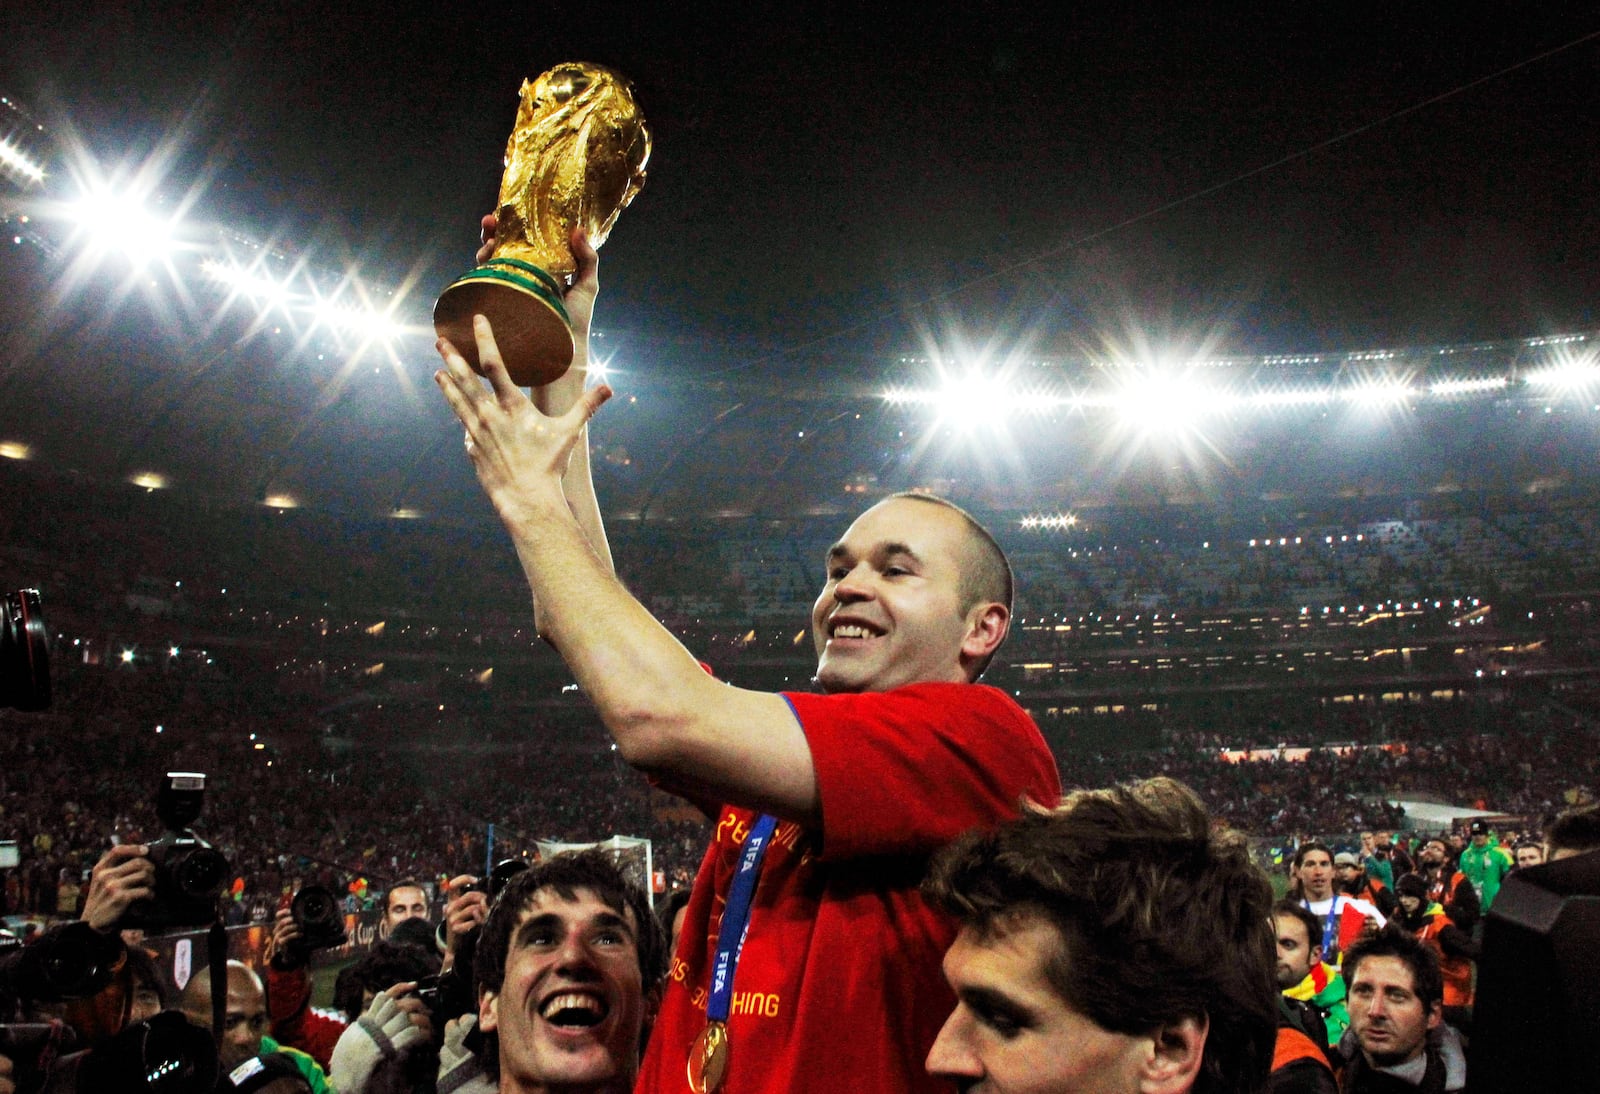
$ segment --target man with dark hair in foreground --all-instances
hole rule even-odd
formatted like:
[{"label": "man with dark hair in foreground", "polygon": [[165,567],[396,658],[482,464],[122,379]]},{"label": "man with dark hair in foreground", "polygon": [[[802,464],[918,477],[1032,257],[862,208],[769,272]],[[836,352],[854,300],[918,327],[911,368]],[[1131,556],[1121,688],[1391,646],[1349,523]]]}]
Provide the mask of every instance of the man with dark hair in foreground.
[{"label": "man with dark hair in foreground", "polygon": [[1271,885],[1251,862],[1241,835],[1212,829],[1203,805],[1188,787],[1166,777],[1108,789],[1074,792],[1055,810],[1038,809],[993,830],[970,833],[937,857],[925,887],[931,898],[963,924],[943,964],[958,1001],[927,1058],[928,1071],[968,1090],[1066,1094],[1173,1094],[1259,1091],[1272,1061],[1276,1024]]},{"label": "man with dark hair in foreground", "polygon": [[498,1079],[501,1094],[578,1090],[599,1094],[626,1094],[634,1088],[645,1033],[658,1005],[666,958],[664,935],[643,890],[627,881],[607,852],[593,850],[556,856],[513,877],[495,903],[480,937],[474,962],[479,1028],[485,1033],[481,1060],[488,1075]]},{"label": "man with dark hair in foreground", "polygon": [[1341,1087],[1348,1094],[1385,1094],[1416,1090],[1437,1094],[1464,1089],[1466,1077],[1465,1059],[1453,1034],[1443,1039],[1434,1032],[1442,1028],[1443,984],[1436,953],[1403,930],[1389,929],[1351,948],[1342,971],[1347,982],[1354,1050],[1343,1072]]}]

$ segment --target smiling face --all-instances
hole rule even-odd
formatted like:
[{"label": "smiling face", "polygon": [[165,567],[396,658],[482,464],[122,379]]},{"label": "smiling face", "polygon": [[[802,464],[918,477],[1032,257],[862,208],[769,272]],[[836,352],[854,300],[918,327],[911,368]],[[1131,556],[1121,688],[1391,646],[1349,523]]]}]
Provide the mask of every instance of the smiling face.
[{"label": "smiling face", "polygon": [[636,924],[631,908],[619,913],[587,889],[578,888],[570,901],[548,888],[535,892],[512,933],[501,990],[480,993],[479,1021],[485,1032],[497,1032],[503,1089],[540,1090],[578,1085],[593,1090],[630,1091],[638,1068],[638,1053],[645,1008]]},{"label": "smiling face", "polygon": [[931,502],[892,497],[869,510],[856,520],[827,556],[827,580],[812,610],[813,635],[818,655],[817,681],[828,693],[881,691],[916,682],[962,682],[969,678],[967,665],[990,653],[1004,635],[1008,609],[996,603],[963,604],[963,567],[970,565],[972,533],[959,511]]},{"label": "smiling face", "polygon": [[926,1059],[929,1074],[953,1080],[961,1090],[1000,1094],[1093,1094],[1140,1091],[1142,1065],[1151,1055],[1152,1039],[1110,1032],[1071,1007],[1048,981],[1047,967],[1063,945],[1058,929],[1036,916],[1024,916],[982,932],[965,925],[944,958],[944,975],[959,999]]}]

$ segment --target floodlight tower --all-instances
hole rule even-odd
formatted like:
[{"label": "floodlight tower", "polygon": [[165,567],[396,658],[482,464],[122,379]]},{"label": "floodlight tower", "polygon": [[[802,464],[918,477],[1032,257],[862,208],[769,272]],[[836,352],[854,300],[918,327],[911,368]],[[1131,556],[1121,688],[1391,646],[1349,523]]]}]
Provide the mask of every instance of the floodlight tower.
[{"label": "floodlight tower", "polygon": [[45,127],[14,97],[0,90],[0,177],[10,185],[6,188],[13,193],[25,193],[43,186],[47,173],[50,139]]}]

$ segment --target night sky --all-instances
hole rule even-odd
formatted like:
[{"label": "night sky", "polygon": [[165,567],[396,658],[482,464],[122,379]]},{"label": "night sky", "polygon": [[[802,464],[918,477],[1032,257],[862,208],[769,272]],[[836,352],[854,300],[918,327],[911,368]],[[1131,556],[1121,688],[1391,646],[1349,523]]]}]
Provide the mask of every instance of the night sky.
[{"label": "night sky", "polygon": [[185,128],[175,182],[215,169],[199,206],[207,215],[401,276],[421,257],[439,286],[466,268],[478,215],[492,206],[519,81],[563,60],[597,60],[631,76],[655,137],[648,182],[604,249],[601,326],[662,344],[751,362],[779,383],[787,356],[844,344],[886,351],[916,347],[916,329],[958,323],[985,336],[1027,326],[1049,342],[1094,344],[1134,324],[1161,332],[1219,331],[1227,349],[1258,352],[1512,337],[1599,326],[1600,150],[1599,37],[1322,148],[1324,143],[1600,30],[1600,15],[1579,5],[1070,5],[788,5],[774,15],[753,6],[582,3],[569,5],[159,4],[72,5],[12,0],[0,8],[0,83],[52,125],[67,118],[105,160]]}]

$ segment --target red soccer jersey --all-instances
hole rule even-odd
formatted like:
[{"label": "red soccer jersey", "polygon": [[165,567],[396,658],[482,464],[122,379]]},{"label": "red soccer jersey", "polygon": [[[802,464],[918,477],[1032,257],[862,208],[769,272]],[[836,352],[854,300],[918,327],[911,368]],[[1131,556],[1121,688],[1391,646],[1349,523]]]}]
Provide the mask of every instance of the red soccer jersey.
[{"label": "red soccer jersey", "polygon": [[[955,926],[925,903],[917,890],[931,853],[963,831],[1015,816],[1023,797],[1052,805],[1061,795],[1055,762],[1032,720],[1004,692],[982,685],[928,683],[861,695],[786,694],[808,738],[822,805],[822,833],[780,823],[763,862],[743,953],[736,968],[729,1025],[731,1053],[724,1094],[948,1090],[925,1075],[924,1059],[954,1002],[939,967]],[[637,1090],[683,1093],[689,1047],[705,1024],[709,972],[728,889],[755,812],[730,806],[722,809],[714,840],[702,862]]]}]

